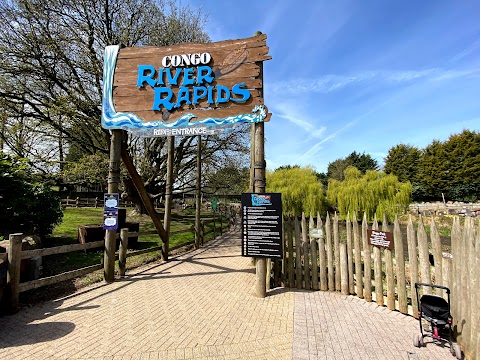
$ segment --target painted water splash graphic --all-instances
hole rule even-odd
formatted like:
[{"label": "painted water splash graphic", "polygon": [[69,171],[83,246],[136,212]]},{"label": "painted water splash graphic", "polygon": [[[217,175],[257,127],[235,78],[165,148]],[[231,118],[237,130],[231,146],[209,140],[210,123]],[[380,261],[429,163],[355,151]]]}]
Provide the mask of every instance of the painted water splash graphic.
[{"label": "painted water splash graphic", "polygon": [[256,105],[250,114],[241,114],[224,118],[208,118],[193,122],[189,122],[197,116],[190,113],[182,116],[174,122],[166,123],[160,120],[158,121],[144,122],[136,115],[132,113],[120,112],[116,112],[113,103],[113,80],[117,57],[120,47],[116,45],[105,47],[103,78],[102,123],[102,127],[108,129],[123,129],[127,130],[134,129],[167,129],[206,126],[212,127],[224,125],[229,125],[245,123],[254,123],[261,122],[267,117],[267,112],[264,105]]}]

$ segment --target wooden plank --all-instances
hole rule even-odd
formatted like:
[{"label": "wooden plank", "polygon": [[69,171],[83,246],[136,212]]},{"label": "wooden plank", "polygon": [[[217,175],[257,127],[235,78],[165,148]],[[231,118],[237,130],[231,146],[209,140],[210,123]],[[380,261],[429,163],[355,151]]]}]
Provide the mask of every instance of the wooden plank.
[{"label": "wooden plank", "polygon": [[308,240],[308,230],[305,215],[302,211],[302,219],[301,223],[302,231],[303,258],[304,279],[305,283],[305,289],[311,289],[311,285],[310,264],[310,254],[309,247],[310,249],[310,244]]},{"label": "wooden plank", "polygon": [[[430,284],[431,282],[430,270],[429,255],[428,243],[427,234],[424,227],[423,221],[421,215],[419,217],[419,221],[417,233],[418,243],[419,257],[421,280],[422,282]],[[428,287],[423,287],[422,289],[423,293],[427,294],[431,294],[431,289]]]},{"label": "wooden plank", "polygon": [[353,215],[353,219],[352,223],[353,229],[353,238],[355,254],[355,269],[356,295],[360,298],[364,298],[363,289],[363,282],[362,263],[362,259],[361,255],[362,251],[360,243],[359,229],[356,214],[354,211]]},{"label": "wooden plank", "polygon": [[334,252],[335,274],[335,290],[340,292],[341,288],[341,278],[340,255],[339,256],[340,247],[339,231],[338,222],[338,215],[335,211],[333,223]]},{"label": "wooden plank", "polygon": [[186,53],[185,51],[191,50],[191,53],[197,53],[211,51],[211,45],[214,44],[215,48],[222,49],[226,51],[230,51],[239,48],[262,47],[266,45],[266,34],[259,35],[256,35],[248,38],[220,41],[221,42],[210,43],[208,47],[206,43],[187,43],[172,45],[165,47],[150,46],[134,47],[128,47],[121,50],[119,57],[130,58],[135,58],[143,56],[147,58]]},{"label": "wooden plank", "polygon": [[[325,236],[323,236],[318,239],[318,252],[319,262],[318,262],[320,269],[320,290],[325,291],[328,289],[327,276],[326,249],[325,251]],[[317,213],[317,229],[322,229],[323,227],[322,220],[319,213]]]},{"label": "wooden plank", "polygon": [[288,272],[288,285],[290,288],[294,288],[295,286],[294,260],[293,252],[294,248],[293,243],[293,228],[292,219],[288,218],[287,227],[287,231],[288,253],[288,260],[287,264]]},{"label": "wooden plank", "polygon": [[[317,258],[318,256],[317,243],[317,239],[312,237],[310,237],[310,244],[311,250],[310,248],[312,267],[312,289],[317,290],[319,289],[318,266]],[[315,227],[314,221],[312,216],[310,213],[309,225],[309,229],[314,229]]]},{"label": "wooden plank", "polygon": [[418,304],[415,289],[415,283],[418,282],[418,265],[417,246],[416,235],[411,215],[410,214],[407,226],[407,237],[408,251],[409,261],[410,283],[410,294],[412,306],[413,316],[418,318]]},{"label": "wooden plank", "polygon": [[[472,326],[471,310],[472,305],[471,301],[472,283],[472,278],[475,279],[475,267],[473,266],[474,254],[474,243],[475,239],[473,223],[473,218],[466,216],[464,224],[464,246],[465,250],[464,255],[464,268],[467,275],[465,278],[462,294],[463,301],[462,310],[462,317],[465,321],[462,331],[462,336],[465,346],[465,358],[471,358],[472,348],[471,330]],[[475,289],[475,291],[479,291],[479,289]],[[478,337],[478,334],[474,335]]]},{"label": "wooden plank", "polygon": [[406,288],[405,265],[404,248],[404,244],[403,237],[399,221],[397,216],[395,216],[394,225],[394,243],[396,266],[397,283],[398,303],[399,311],[404,314],[408,314],[407,293]]},{"label": "wooden plank", "polygon": [[[388,249],[385,249],[385,263],[386,271],[387,293],[387,308],[390,310],[395,310],[395,284],[393,266],[393,261],[392,250]],[[382,231],[386,232],[390,232],[390,229],[387,220],[385,212],[383,215],[382,227]]]},{"label": "wooden plank", "polygon": [[[381,251],[379,247],[375,246],[373,247],[374,263],[374,275],[376,303],[381,306],[385,305],[384,304],[383,291],[383,283],[382,264],[382,260]],[[374,218],[374,222],[372,228],[374,230],[379,230],[378,223],[377,219],[375,214]]]},{"label": "wooden plank", "polygon": [[[157,246],[149,248],[133,251],[127,253],[126,256],[127,258],[151,252],[162,250],[162,246]],[[172,248],[168,250],[174,250],[174,248]],[[183,243],[182,246],[185,246]]]},{"label": "wooden plank", "polygon": [[295,236],[295,240],[296,262],[296,286],[298,289],[302,289],[303,287],[302,270],[302,266],[301,255],[302,251],[301,240],[300,229],[297,217],[295,217],[294,224]]},{"label": "wooden plank", "polygon": [[[476,287],[478,288],[480,285],[480,221],[477,230],[477,238],[475,248],[475,255],[476,277]],[[476,291],[476,302],[472,305],[476,310],[476,317],[472,318],[472,322],[475,322],[477,331],[475,332],[472,331],[472,334],[478,333],[480,330],[480,295],[478,291]],[[474,344],[474,355],[477,359],[480,358],[480,335],[477,338],[476,344]]]},{"label": "wooden plank", "polygon": [[[450,258],[446,258],[444,257],[442,262],[443,268],[442,272],[443,276],[443,284],[451,290],[453,289],[452,282],[452,259]],[[443,296],[445,300],[447,300],[447,296],[445,291],[443,295]]]},{"label": "wooden plank", "polygon": [[325,223],[326,241],[327,252],[328,270],[328,289],[331,291],[335,291],[335,285],[334,264],[334,259],[332,239],[332,234],[331,223],[330,218],[328,212],[327,214]]},{"label": "wooden plank", "polygon": [[20,284],[20,292],[22,292],[49,285],[51,285],[59,282],[68,280],[85,275],[94,271],[102,269],[104,265],[98,264],[67,272],[58,275],[47,277],[32,281],[23,283]]},{"label": "wooden plank", "polygon": [[339,243],[339,267],[341,270],[341,293],[344,295],[349,295],[349,288],[348,267],[347,252],[347,248],[345,243],[341,243],[340,245]]},{"label": "wooden plank", "polygon": [[464,268],[462,263],[463,257],[461,253],[462,232],[459,220],[456,215],[453,220],[451,235],[452,257],[453,262],[452,264],[453,276],[452,280],[453,284],[452,289],[452,302],[451,307],[452,313],[454,334],[461,332],[460,328],[461,324],[460,319],[461,313],[460,309],[461,305],[461,285],[462,273]]},{"label": "wooden plank", "polygon": [[352,239],[352,227],[350,219],[350,213],[348,213],[347,216],[346,224],[347,234],[347,239],[346,243],[348,268],[348,278],[349,290],[350,294],[354,294],[355,292],[354,273],[353,256]]},{"label": "wooden plank", "polygon": [[76,244],[66,245],[55,247],[46,248],[24,251],[22,251],[21,258],[23,259],[27,259],[38,256],[45,256],[57,254],[67,253],[77,251],[85,250],[94,248],[103,247],[104,245],[104,240],[99,240],[101,241],[92,242],[81,244]]},{"label": "wooden plank", "polygon": [[470,223],[469,239],[468,243],[469,253],[469,282],[470,304],[471,304],[469,317],[470,321],[470,337],[467,349],[472,354],[472,358],[478,358],[476,352],[477,339],[480,331],[479,320],[480,320],[479,309],[476,305],[478,304],[478,298],[480,290],[478,289],[479,283],[477,283],[477,275],[480,270],[476,261],[476,252],[480,244],[475,242],[475,224],[473,218],[471,218]]},{"label": "wooden plank", "polygon": [[371,245],[369,244],[368,233],[367,234],[368,228],[368,224],[367,219],[365,211],[363,215],[362,226],[362,239],[364,254],[364,299],[368,302],[372,302],[372,281],[371,272],[372,268],[371,263]]},{"label": "wooden plank", "polygon": [[[435,279],[434,283],[438,285],[443,285],[442,280],[443,282],[443,276],[442,272],[443,268],[442,261],[443,259],[440,236],[433,216],[432,215],[430,225],[430,235],[432,244],[432,248],[434,263],[434,279]],[[441,296],[445,291],[440,291],[439,295]]]}]

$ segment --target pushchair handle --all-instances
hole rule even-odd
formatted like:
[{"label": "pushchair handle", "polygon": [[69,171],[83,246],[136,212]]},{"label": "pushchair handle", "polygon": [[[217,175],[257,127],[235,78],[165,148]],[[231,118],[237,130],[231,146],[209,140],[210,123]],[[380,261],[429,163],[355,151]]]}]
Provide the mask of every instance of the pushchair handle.
[{"label": "pushchair handle", "polygon": [[444,286],[431,284],[425,283],[420,283],[416,282],[415,285],[416,290],[421,286],[425,286],[433,288],[437,288],[445,290],[448,293],[446,294],[450,294],[450,290],[449,288]]}]

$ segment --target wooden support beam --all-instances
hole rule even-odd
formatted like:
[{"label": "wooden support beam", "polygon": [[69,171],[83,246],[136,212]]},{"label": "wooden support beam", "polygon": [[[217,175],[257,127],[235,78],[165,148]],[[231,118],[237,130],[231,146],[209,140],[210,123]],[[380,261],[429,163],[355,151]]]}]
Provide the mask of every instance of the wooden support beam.
[{"label": "wooden support beam", "polygon": [[14,313],[18,312],[19,301],[19,297],[20,273],[21,255],[22,249],[22,234],[19,233],[9,235],[8,259],[7,280],[7,289],[9,297],[8,300],[9,312]]},{"label": "wooden support beam", "polygon": [[167,140],[167,149],[168,153],[167,158],[167,172],[166,177],[165,200],[165,205],[164,220],[166,236],[162,246],[162,258],[165,262],[168,260],[169,244],[170,233],[171,213],[173,194],[172,195],[173,177],[174,155],[175,136],[169,136]]},{"label": "wooden support beam", "polygon": [[166,241],[167,235],[158,214],[155,209],[153,205],[152,201],[145,188],[143,181],[141,177],[138,173],[126,148],[125,143],[122,147],[121,154],[122,159],[133,181],[135,188],[136,188],[149,215],[151,217],[155,227],[163,243]]}]

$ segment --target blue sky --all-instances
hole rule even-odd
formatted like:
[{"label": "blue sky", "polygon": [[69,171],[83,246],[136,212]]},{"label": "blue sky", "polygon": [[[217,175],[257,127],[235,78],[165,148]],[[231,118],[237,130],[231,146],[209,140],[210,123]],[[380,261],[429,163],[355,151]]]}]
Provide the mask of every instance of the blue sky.
[{"label": "blue sky", "polygon": [[354,151],[370,154],[382,164],[389,149],[401,142],[423,148],[434,139],[445,141],[451,135],[466,129],[480,131],[480,1],[476,0],[402,0],[320,0],[316,1],[258,0],[231,1],[189,0],[189,4],[194,8],[202,7],[209,17],[207,30],[213,41],[249,37],[257,30],[267,34],[267,44],[273,59],[264,64],[264,81],[265,103],[273,115],[271,121],[265,124],[267,168],[272,170],[286,164],[311,165],[321,172],[326,172],[328,163],[347,156]]}]

